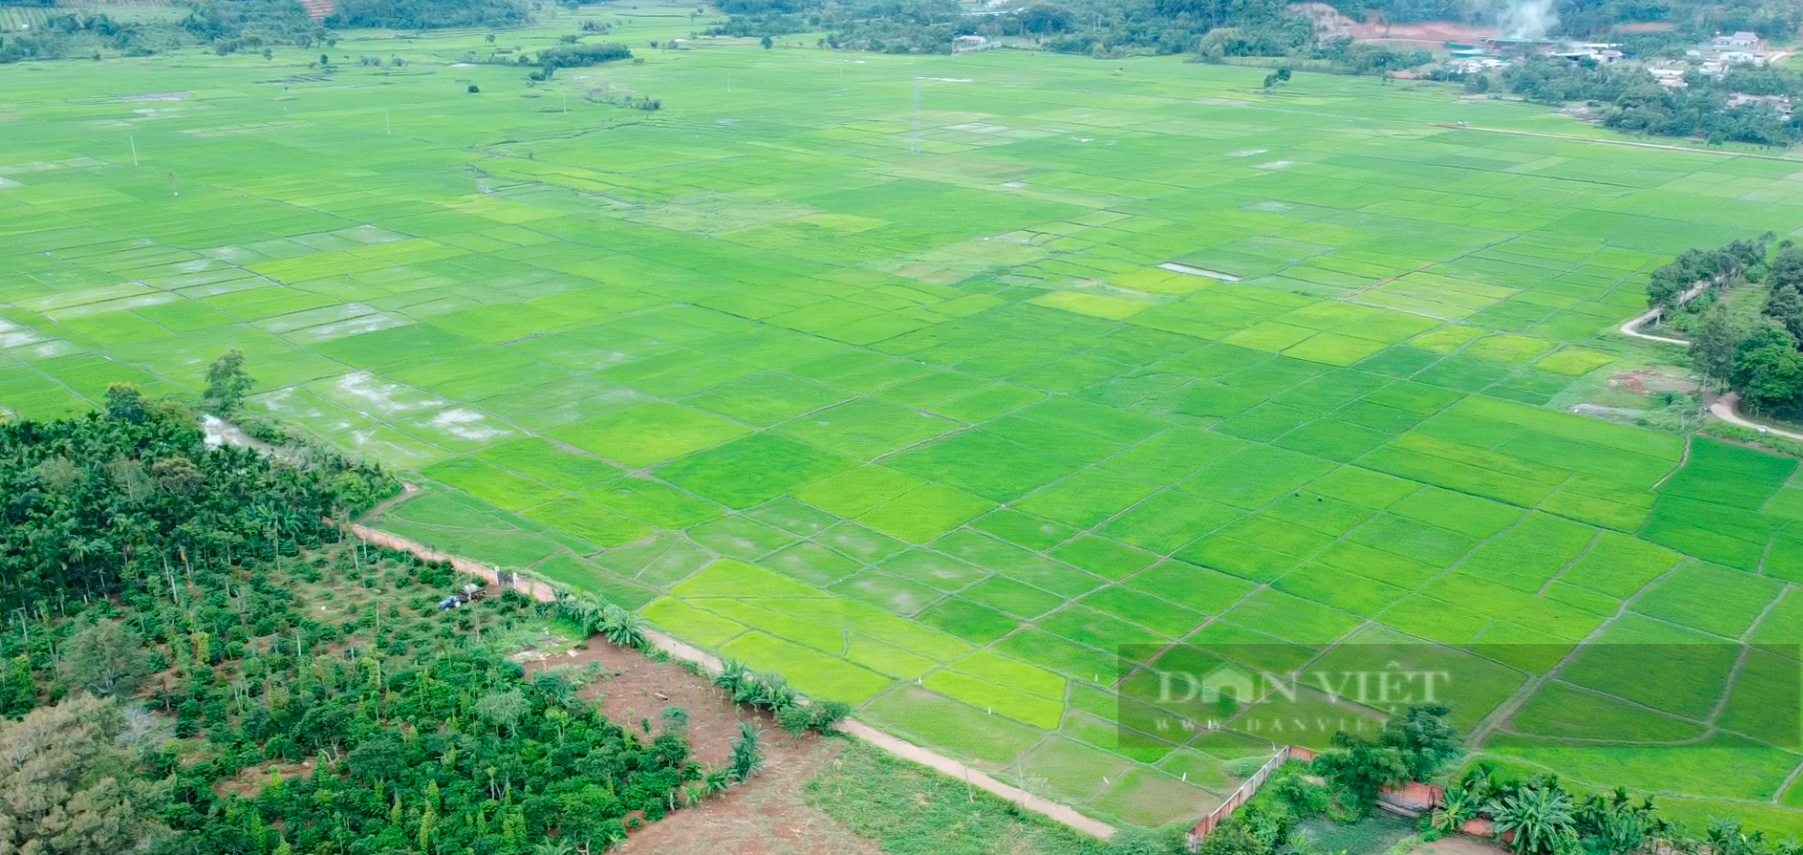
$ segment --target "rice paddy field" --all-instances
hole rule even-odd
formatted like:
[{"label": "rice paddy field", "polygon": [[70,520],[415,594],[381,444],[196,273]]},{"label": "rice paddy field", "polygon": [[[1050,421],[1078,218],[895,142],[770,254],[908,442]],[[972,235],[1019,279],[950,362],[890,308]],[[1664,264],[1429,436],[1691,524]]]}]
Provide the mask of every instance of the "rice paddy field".
[{"label": "rice paddy field", "polygon": [[[1803,486],[1791,458],[1571,415],[1563,408],[1607,393],[1610,374],[1675,356],[1610,333],[1642,308],[1646,273],[1685,248],[1803,227],[1803,162],[1756,153],[1635,147],[1537,106],[1465,100],[1454,89],[1308,74],[1264,92],[1262,69],[992,52],[950,58],[871,55],[705,39],[652,49],[699,26],[691,7],[593,7],[496,38],[504,60],[553,44],[585,18],[608,22],[644,61],[568,70],[535,87],[520,66],[464,64],[486,34],[348,33],[322,71],[317,50],[10,65],[0,78],[0,414],[44,419],[89,409],[112,381],[192,393],[223,350],[241,348],[261,386],[248,406],[413,474],[426,493],[387,512],[381,526],[442,548],[607,595],[676,635],[855,707],[857,717],[1113,822],[1153,825],[1206,813],[1270,752],[1266,742],[1223,733],[1123,739],[1116,720],[1146,689],[1124,675],[1203,645],[1259,652],[1257,667],[1354,662],[1376,650],[1460,674],[1445,693],[1491,757],[1583,785],[1653,791],[1679,817],[1737,814],[1759,828],[1803,829],[1797,723],[1768,720],[1795,701],[1796,644],[1803,634]],[[611,106],[624,96],[662,99],[657,113]],[[1655,665],[1633,651],[1677,649]]]}]

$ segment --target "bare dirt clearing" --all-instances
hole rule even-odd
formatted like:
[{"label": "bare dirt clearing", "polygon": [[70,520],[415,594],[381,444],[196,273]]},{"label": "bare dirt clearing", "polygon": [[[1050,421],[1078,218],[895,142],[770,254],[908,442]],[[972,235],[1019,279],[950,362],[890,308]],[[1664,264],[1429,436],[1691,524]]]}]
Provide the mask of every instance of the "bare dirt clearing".
[{"label": "bare dirt clearing", "polygon": [[640,829],[618,852],[666,855],[733,853],[742,855],[875,855],[882,850],[854,835],[803,799],[803,786],[832,764],[844,749],[845,741],[808,734],[798,737],[781,730],[767,714],[733,704],[723,691],[673,661],[653,661],[639,651],[617,647],[596,636],[574,651],[523,663],[528,675],[558,668],[588,669],[591,664],[600,668],[601,678],[585,686],[578,695],[597,704],[607,718],[632,731],[657,733],[664,709],[677,706],[687,713],[686,735],[696,760],[711,769],[726,766],[742,720],[762,728],[764,771],[748,783]]},{"label": "bare dirt clearing", "polygon": [[1485,840],[1460,834],[1455,834],[1430,842],[1421,843],[1411,850],[1407,855],[1506,855],[1509,850],[1492,842]]},{"label": "bare dirt clearing", "polygon": [[645,721],[654,735],[658,731],[663,710],[672,707],[683,709],[689,717],[685,732],[695,758],[707,768],[720,768],[727,763],[740,721],[752,722],[763,728],[767,762],[782,754],[799,750],[798,743],[816,741],[816,737],[797,738],[779,729],[770,716],[736,705],[705,677],[697,676],[672,661],[652,661],[643,652],[616,647],[597,636],[568,654],[522,664],[529,675],[555,668],[585,669],[592,663],[601,668],[602,677],[586,686],[577,694],[596,703],[608,718],[621,726],[644,733]]},{"label": "bare dirt clearing", "polygon": [[695,807],[684,809],[634,834],[618,851],[624,855],[806,855],[879,855],[883,851],[872,841],[859,837],[806,800],[806,784],[835,763],[847,744],[844,740],[810,737],[798,742],[778,733],[788,743],[783,748],[772,747],[765,755],[765,771],[751,783]]}]

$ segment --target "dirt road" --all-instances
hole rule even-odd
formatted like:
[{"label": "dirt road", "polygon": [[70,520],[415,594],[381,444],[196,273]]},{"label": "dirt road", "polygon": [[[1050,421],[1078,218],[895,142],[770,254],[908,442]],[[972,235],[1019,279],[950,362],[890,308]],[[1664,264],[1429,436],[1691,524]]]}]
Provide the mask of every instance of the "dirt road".
[{"label": "dirt road", "polygon": [[[1034,812],[1081,832],[1103,839],[1109,839],[1115,832],[1113,827],[1083,815],[1070,807],[1052,802],[996,780],[990,776],[959,761],[905,741],[848,718],[840,723],[839,730],[896,756],[928,767],[981,788],[1026,810]],[[360,540],[394,550],[408,552],[430,561],[448,561],[456,570],[499,585],[498,573],[494,568],[433,550],[406,538],[353,523],[351,531]],[[724,664],[712,654],[659,632],[649,630],[646,634],[653,645],[674,659],[695,663],[711,673],[719,673]],[[541,602],[554,602],[557,598],[556,589],[544,582],[523,575],[516,578],[513,588]]]}]

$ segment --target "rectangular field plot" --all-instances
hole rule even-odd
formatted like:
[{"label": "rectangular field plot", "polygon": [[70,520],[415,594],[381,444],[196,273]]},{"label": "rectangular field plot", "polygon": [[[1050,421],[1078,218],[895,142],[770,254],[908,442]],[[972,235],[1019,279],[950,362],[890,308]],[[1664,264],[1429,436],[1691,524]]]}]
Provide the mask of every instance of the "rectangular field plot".
[{"label": "rectangular field plot", "polygon": [[[296,100],[246,97],[269,72],[319,58],[276,45],[272,56],[109,57],[105,76],[54,63],[0,64],[0,85],[33,95],[6,106],[0,166],[0,419],[45,419],[102,406],[110,383],[199,396],[212,361],[237,348],[257,382],[245,407],[386,466],[424,489],[370,522],[446,551],[602,595],[683,641],[782,675],[809,695],[854,703],[857,718],[1124,825],[1191,820],[1233,791],[1236,762],[1269,748],[1233,734],[1135,745],[1122,737],[1117,679],[1139,692],[1147,658],[1189,643],[1242,647],[1215,660],[1262,668],[1404,664],[1467,674],[1450,697],[1462,725],[1484,720],[1528,681],[1551,675],[1474,753],[1564,777],[1588,792],[1624,783],[1700,816],[1762,814],[1803,830],[1794,751],[1765,739],[1790,653],[1734,647],[1803,641],[1803,482],[1791,457],[1604,414],[1670,409],[1635,385],[1688,371],[1676,347],[1621,337],[1616,328],[1645,309],[1650,273],[1686,249],[1795,230],[1803,186],[1782,156],[1732,142],[1698,153],[1642,146],[1524,101],[1465,99],[1456,84],[1303,73],[1267,92],[1259,70],[1148,56],[1104,61],[1052,52],[866,54],[823,76],[819,51],[714,42],[606,66],[607,85],[662,100],[654,116],[581,97],[575,74],[513,99],[524,70],[491,64],[457,68],[483,95],[387,63],[282,81]],[[390,46],[423,73],[483,44],[479,34],[450,32]],[[626,14],[641,43],[685,37],[696,25],[685,9]],[[1700,741],[1681,756],[1636,741],[1619,751],[1585,743],[1613,727]],[[1585,641],[1672,647],[1659,676]],[[572,29],[564,19],[510,30],[530,54]],[[190,94],[141,117],[118,100],[149,90]],[[145,168],[127,166],[118,132],[129,118]],[[595,8],[571,13],[599,23],[626,13]],[[380,99],[394,133],[370,122]]]}]

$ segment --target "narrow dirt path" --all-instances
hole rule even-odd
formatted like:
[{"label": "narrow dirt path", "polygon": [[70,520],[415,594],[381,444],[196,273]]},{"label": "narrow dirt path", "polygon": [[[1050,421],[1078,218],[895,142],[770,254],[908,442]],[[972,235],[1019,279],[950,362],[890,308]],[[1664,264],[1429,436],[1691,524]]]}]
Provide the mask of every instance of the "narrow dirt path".
[{"label": "narrow dirt path", "polygon": [[[1753,430],[1761,434],[1776,436],[1803,443],[1803,434],[1754,422],[1738,415],[1739,394],[1731,392],[1716,398],[1708,403],[1708,412],[1718,419],[1737,426]],[[1618,328],[1622,334],[1642,340],[1688,347],[1692,343],[1686,340],[1644,333],[1639,329],[1642,325],[1663,316],[1663,309],[1654,308],[1625,322]],[[1698,283],[1681,295],[1678,304],[1683,305],[1701,294],[1716,282],[1710,279]],[[1685,450],[1688,456],[1688,442]]]},{"label": "narrow dirt path", "polygon": [[1023,808],[1100,839],[1109,839],[1116,832],[1113,827],[1083,815],[1070,807],[1047,800],[996,780],[987,774],[963,763],[912,744],[848,718],[838,725],[839,730],[896,756],[926,766],[956,779],[960,779]]},{"label": "narrow dirt path", "polygon": [[[1644,324],[1662,317],[1665,309],[1656,307],[1623,323],[1618,329],[1622,334],[1639,339],[1661,343],[1689,346],[1688,340],[1642,333],[1639,328]],[[1695,284],[1679,297],[1678,304],[1682,306],[1703,293],[1718,282],[1706,279]]]},{"label": "narrow dirt path", "polygon": [[1737,393],[1729,393],[1718,398],[1709,404],[1709,410],[1712,415],[1731,424],[1754,430],[1759,433],[1772,435],[1796,441],[1803,442],[1803,434],[1760,424],[1744,418],[1738,414],[1738,405],[1739,401]]},{"label": "narrow dirt path", "polygon": [[[837,726],[838,730],[891,754],[965,781],[1012,803],[1083,833],[1106,840],[1115,833],[1114,827],[1085,816],[1072,808],[1042,798],[1002,782],[957,760],[903,740],[851,719],[845,719]],[[501,585],[495,568],[434,550],[403,537],[353,523],[349,530],[360,540],[386,548],[410,553],[429,561],[447,561],[457,571]],[[672,658],[693,663],[716,674],[725,667],[719,657],[665,634],[652,630],[645,633],[655,647]],[[515,576],[512,588],[540,602],[556,602],[558,592],[549,584],[522,574]]]},{"label": "narrow dirt path", "polygon": [[1691,343],[1686,340],[1643,333],[1638,330],[1641,326],[1662,316],[1664,310],[1655,308],[1625,322],[1618,329],[1623,334],[1634,338],[1661,343],[1687,346]]}]

